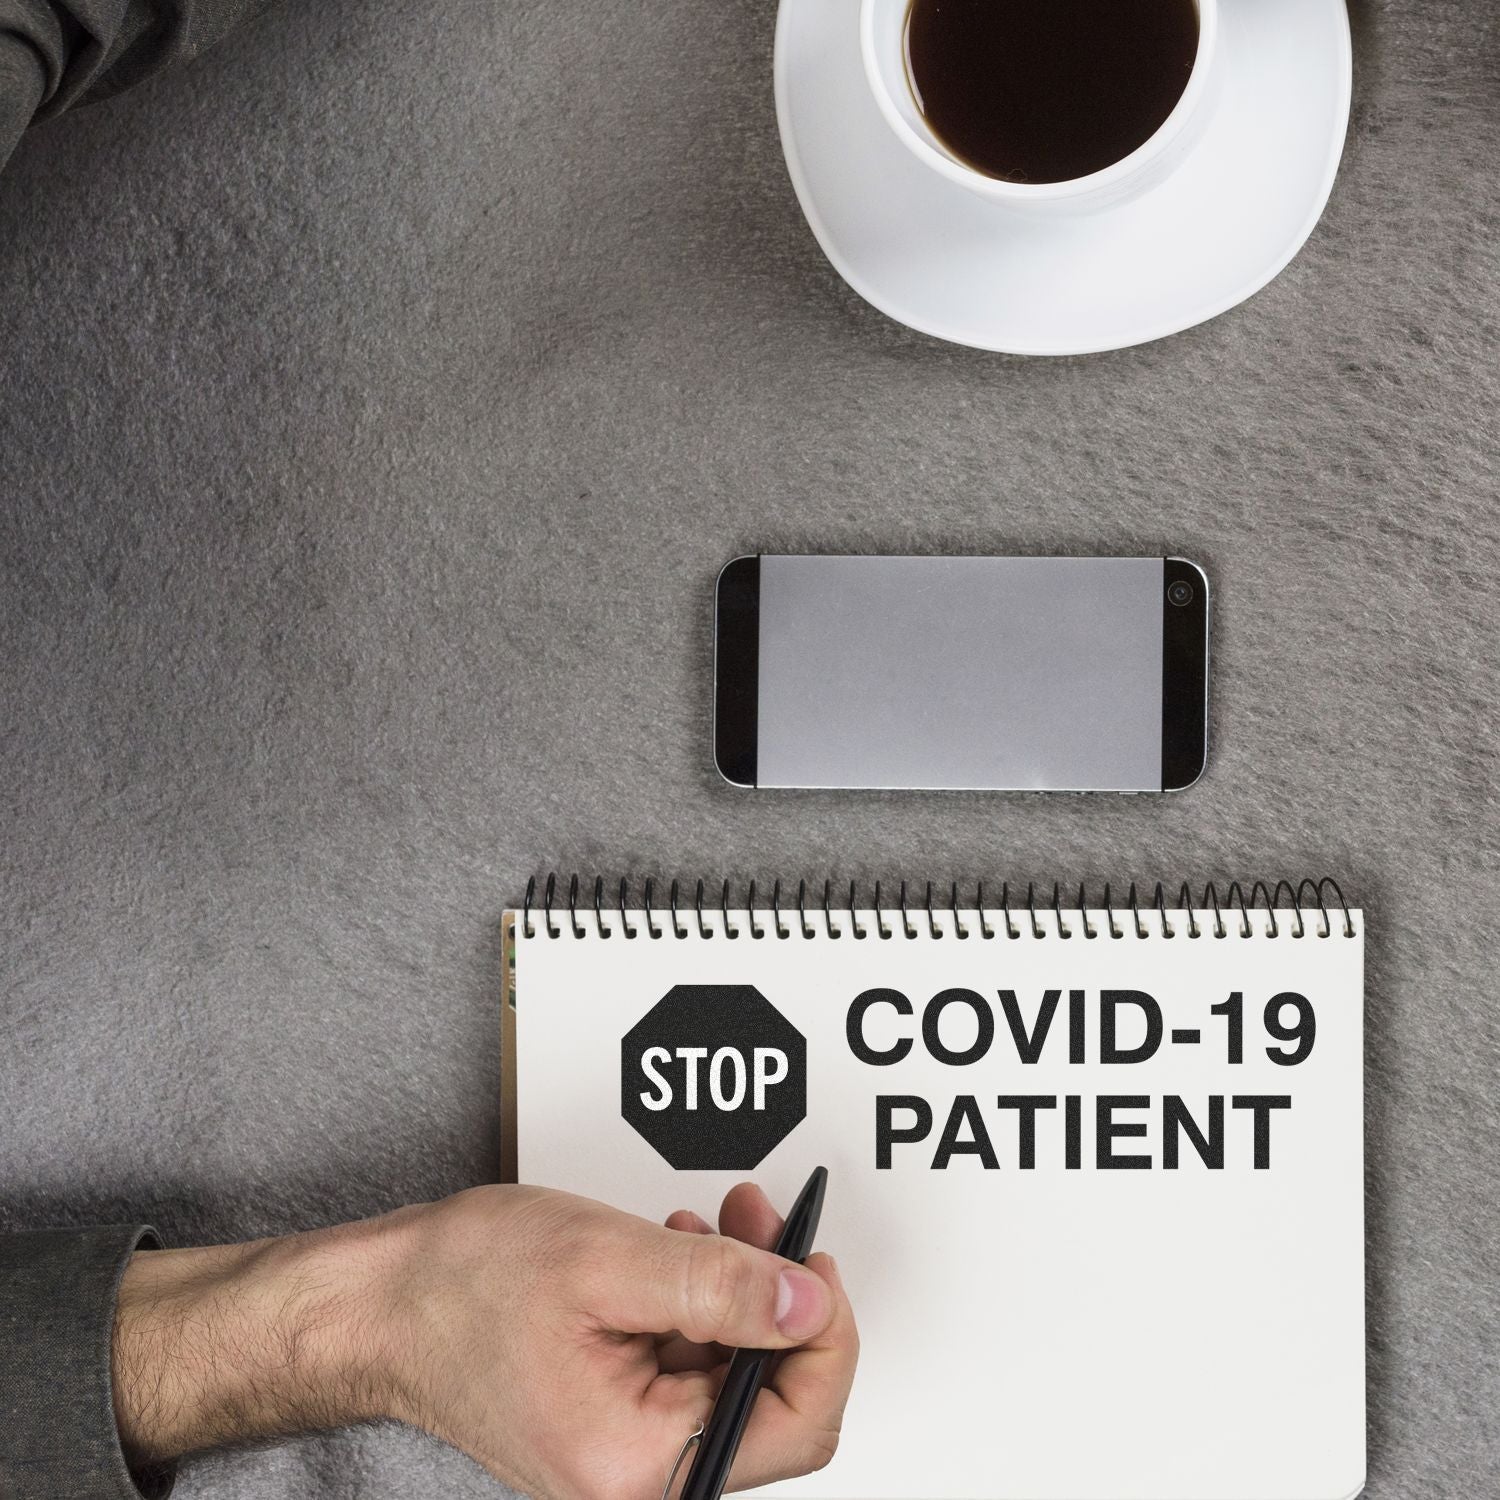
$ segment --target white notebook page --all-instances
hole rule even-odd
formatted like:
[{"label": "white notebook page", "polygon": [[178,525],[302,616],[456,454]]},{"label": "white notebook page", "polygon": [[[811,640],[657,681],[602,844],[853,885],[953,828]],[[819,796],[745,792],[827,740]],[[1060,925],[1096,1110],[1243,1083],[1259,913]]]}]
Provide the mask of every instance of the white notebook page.
[{"label": "white notebook page", "polygon": [[[1215,938],[1213,913],[1169,915],[1171,940],[1153,911],[1140,938],[1130,916],[1089,915],[1099,937],[1084,939],[1078,914],[1040,916],[1040,940],[1023,911],[1010,938],[997,911],[987,941],[970,911],[963,941],[944,912],[934,940],[925,909],[906,938],[899,913],[857,918],[870,935],[854,941],[847,912],[803,935],[796,912],[782,917],[792,936],[749,936],[749,917],[705,917],[713,936],[677,938],[661,913],[662,938],[623,939],[618,913],[551,937],[534,911],[532,938],[516,924],[518,1177],[601,1199],[658,1221],[679,1206],[711,1218],[728,1187],[751,1176],[784,1208],[817,1163],[831,1173],[818,1245],[837,1256],[861,1329],[862,1357],[838,1455],[826,1470],[764,1493],[860,1500],[1341,1500],[1362,1488],[1365,1464],[1362,1107],[1363,914],[1347,938],[1338,912],[1325,939],[1319,915],[1277,912],[1278,936],[1260,910],[1246,939],[1235,911]],[[805,1114],[753,1169],[676,1170],[623,1110],[687,1150],[739,1152],[755,1141],[756,1076],[764,1114],[797,1079],[759,1005],[748,1029],[734,1022],[735,991],[692,996],[709,1018],[707,1037],[681,1004],[655,1009],[675,986],[751,986],[805,1041]],[[1118,992],[1144,992],[1160,1007],[1162,1042],[1147,1061],[1100,1061],[1102,991],[1114,992],[1115,1044],[1124,1054],[1148,1041],[1149,1007]],[[1023,1062],[1001,994],[1008,991],[1025,1042],[1050,989],[1061,993],[1034,1062]],[[872,989],[906,997],[868,1001],[856,1033],[869,1054],[911,1049],[893,1063],[864,1061],[850,1046],[850,1006]],[[946,1062],[924,1044],[924,1013],[934,996],[953,989],[933,1032]],[[1147,1158],[1149,1166],[1100,1167],[1099,1096],[1107,1096],[1105,1156]],[[1180,1118],[1185,1109],[1209,1148],[1222,1144],[1223,1167],[1209,1167]],[[1082,991],[1084,1061],[1074,1061],[1073,990]],[[1232,994],[1240,996],[1242,1061],[1230,1062]],[[923,1099],[932,1121],[921,1141],[919,1111],[880,1100]],[[1021,1167],[1023,1120],[1033,1122],[1034,1165]],[[1000,1097],[1052,1099],[1052,1105],[998,1107]],[[1076,1112],[1076,1167],[1068,1165],[1069,1112]],[[1222,1101],[1222,1142],[1213,1141],[1213,1098]],[[661,1045],[649,1072],[634,1050]],[[715,1062],[719,1039],[744,1059]],[[1255,1167],[1258,1120],[1269,1165]],[[986,1008],[994,1038],[978,1057]],[[889,1167],[878,1166],[884,1111]],[[685,1110],[690,1073],[698,1084],[694,1111]]]}]

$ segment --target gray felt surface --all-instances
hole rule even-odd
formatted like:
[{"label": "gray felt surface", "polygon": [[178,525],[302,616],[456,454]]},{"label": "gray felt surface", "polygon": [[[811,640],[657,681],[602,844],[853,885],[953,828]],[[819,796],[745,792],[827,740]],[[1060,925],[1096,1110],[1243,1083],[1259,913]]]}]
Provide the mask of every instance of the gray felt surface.
[{"label": "gray felt surface", "polygon": [[[0,183],[0,540],[3,1012],[0,1220],[9,1226],[147,1217],[176,1242],[255,1235],[372,1212],[490,1178],[497,1162],[497,915],[538,868],[772,876],[1221,877],[1333,872],[1369,909],[1370,1496],[1490,1495],[1500,1486],[1497,1020],[1497,486],[1494,471],[1500,203],[1500,12],[1486,0],[1359,4],[1355,129],[1330,212],[1302,257],[1252,304],[1173,341],[1104,357],[1037,363],[947,348],[888,323],[845,288],[816,251],[782,170],[769,92],[772,0],[523,0],[442,7],[331,0],[273,10],[188,70],[33,133]],[[1214,762],[1199,787],[1172,800],[732,793],[708,762],[711,581],[720,562],[741,550],[1177,551],[1207,562],[1218,584]],[[190,1464],[178,1493],[192,1498],[495,1494],[468,1461],[411,1432],[378,1428]]]}]

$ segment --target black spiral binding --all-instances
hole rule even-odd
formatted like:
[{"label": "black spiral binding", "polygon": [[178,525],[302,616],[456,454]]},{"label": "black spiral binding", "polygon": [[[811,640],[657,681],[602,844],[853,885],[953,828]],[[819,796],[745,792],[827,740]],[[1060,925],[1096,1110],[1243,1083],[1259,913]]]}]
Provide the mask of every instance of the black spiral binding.
[{"label": "black spiral binding", "polygon": [[[1248,899],[1240,882],[1231,882],[1221,903],[1215,884],[1206,884],[1201,902],[1193,903],[1190,886],[1184,882],[1172,904],[1161,881],[1145,904],[1132,881],[1123,905],[1117,908],[1107,882],[1099,906],[1091,908],[1080,884],[1075,907],[1064,908],[1061,884],[1053,883],[1050,898],[1028,882],[1024,906],[1013,907],[1008,884],[1002,884],[998,909],[1004,925],[991,926],[983,882],[975,882],[973,906],[962,905],[958,882],[952,882],[947,903],[935,898],[933,882],[926,882],[923,899],[912,906],[904,879],[899,885],[899,926],[888,926],[880,881],[873,884],[874,937],[916,939],[924,926],[931,939],[945,936],[938,916],[951,914],[955,938],[1016,939],[1023,935],[1014,915],[1028,919],[1033,938],[1124,939],[1132,934],[1145,940],[1156,927],[1161,938],[1252,937],[1251,911],[1267,912],[1266,935],[1276,939],[1284,929],[1294,940],[1309,935],[1308,918],[1318,917],[1311,934],[1326,939],[1333,935],[1335,922],[1325,893],[1330,893],[1342,915],[1342,936],[1356,937],[1352,914],[1337,882],[1326,876],[1319,880],[1253,882]],[[692,901],[693,926],[681,916],[686,903],[679,880],[671,881],[665,909],[655,903],[656,880],[644,880],[640,906],[630,905],[630,880],[620,879],[614,905],[623,939],[699,936],[706,940],[716,936],[705,915],[716,906],[725,940],[738,940],[743,930],[730,922],[730,910],[745,913],[751,939],[813,937],[868,939],[872,930],[859,924],[858,882],[849,883],[847,905],[834,905],[832,880],[824,880],[821,902],[809,913],[807,880],[798,883],[795,927],[784,920],[781,880],[774,882],[769,906],[756,907],[756,882],[749,881],[744,906],[731,907],[731,881],[724,879],[718,903],[706,904],[704,879],[697,880]],[[538,903],[536,877],[527,882],[521,924],[526,937],[586,936],[588,909],[598,938],[612,937],[603,876],[595,878],[591,899],[581,913],[580,877],[569,876],[565,900],[560,896],[557,875],[548,874]],[[1107,925],[1102,929],[1090,922],[1090,909],[1106,912]],[[1212,910],[1211,925],[1200,924],[1195,912]],[[912,910],[927,914],[924,925],[913,920]],[[757,922],[757,913],[772,918],[770,927]],[[1118,925],[1115,916],[1130,918],[1130,927]],[[962,914],[971,912],[977,921],[966,925]],[[632,911],[644,918],[642,924],[631,924]],[[1080,919],[1076,927],[1065,919],[1065,912]],[[532,920],[539,903],[542,927]],[[566,927],[556,914],[565,905]],[[1173,913],[1187,920],[1174,924]]]}]

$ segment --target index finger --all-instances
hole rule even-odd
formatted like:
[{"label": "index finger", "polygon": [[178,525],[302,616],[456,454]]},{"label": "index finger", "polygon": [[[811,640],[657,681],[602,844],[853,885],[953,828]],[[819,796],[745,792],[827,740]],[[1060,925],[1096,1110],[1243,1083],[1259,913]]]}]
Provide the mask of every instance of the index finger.
[{"label": "index finger", "polygon": [[785,1222],[763,1190],[753,1182],[742,1182],[728,1191],[722,1202],[719,1214],[720,1233],[767,1250],[774,1250]]}]

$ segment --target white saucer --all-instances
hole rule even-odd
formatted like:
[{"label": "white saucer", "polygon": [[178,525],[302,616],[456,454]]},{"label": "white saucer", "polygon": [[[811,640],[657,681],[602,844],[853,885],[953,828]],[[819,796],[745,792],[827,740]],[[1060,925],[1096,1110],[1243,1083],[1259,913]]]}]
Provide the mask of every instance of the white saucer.
[{"label": "white saucer", "polygon": [[1193,152],[1167,180],[1137,200],[1074,219],[1036,219],[992,203],[926,169],[892,132],[877,108],[863,71],[858,34],[860,0],[781,0],[776,36],[775,87],[780,132],[793,185],[812,230],[829,260],[855,291],[893,319],[941,339],[999,352],[1066,356],[1120,348],[1177,333],[1228,310],[1263,288],[1285,267],[1311,234],[1329,197],[1344,143],[1351,100],[1351,40],[1345,0],[1222,0],[1216,100]]}]

